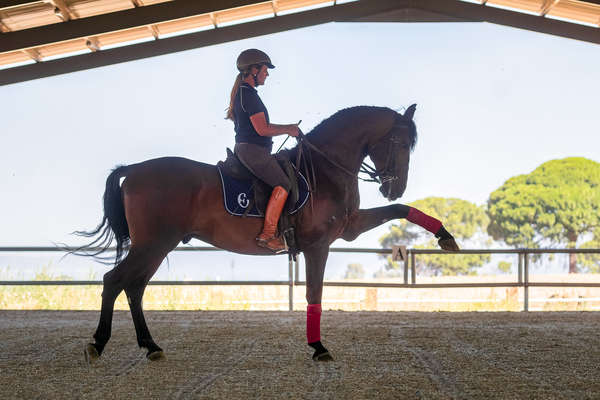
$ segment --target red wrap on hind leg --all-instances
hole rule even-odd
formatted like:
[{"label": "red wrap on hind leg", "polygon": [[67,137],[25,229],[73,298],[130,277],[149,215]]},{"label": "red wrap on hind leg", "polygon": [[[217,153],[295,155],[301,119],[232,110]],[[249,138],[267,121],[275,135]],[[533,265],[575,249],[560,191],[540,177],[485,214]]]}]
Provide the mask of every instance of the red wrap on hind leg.
[{"label": "red wrap on hind leg", "polygon": [[306,331],[307,335],[307,340],[309,344],[320,341],[320,321],[322,309],[320,304],[309,304],[307,308],[307,327]]}]

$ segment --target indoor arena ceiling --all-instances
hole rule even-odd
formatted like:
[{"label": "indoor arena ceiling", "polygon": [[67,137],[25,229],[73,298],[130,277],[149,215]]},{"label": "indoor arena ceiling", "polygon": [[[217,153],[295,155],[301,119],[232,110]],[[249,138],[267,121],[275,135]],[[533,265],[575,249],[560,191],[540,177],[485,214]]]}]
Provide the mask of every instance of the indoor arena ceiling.
[{"label": "indoor arena ceiling", "polygon": [[259,2],[246,0],[0,0],[0,85],[18,82],[123,62],[334,21],[343,22],[488,22],[600,44],[600,0],[470,0],[356,0],[352,1],[294,0],[276,0]]}]

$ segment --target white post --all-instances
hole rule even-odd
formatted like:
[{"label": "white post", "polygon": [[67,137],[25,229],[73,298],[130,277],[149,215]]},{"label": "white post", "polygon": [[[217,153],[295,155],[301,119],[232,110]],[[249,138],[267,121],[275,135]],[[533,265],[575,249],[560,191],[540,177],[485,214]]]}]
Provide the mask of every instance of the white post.
[{"label": "white post", "polygon": [[289,283],[289,311],[293,311],[293,294],[294,276],[293,259],[292,255],[289,255],[288,260]]},{"label": "white post", "polygon": [[529,311],[528,306],[528,302],[529,292],[528,294],[529,286],[529,260],[528,253],[525,252],[524,255],[524,311]]}]

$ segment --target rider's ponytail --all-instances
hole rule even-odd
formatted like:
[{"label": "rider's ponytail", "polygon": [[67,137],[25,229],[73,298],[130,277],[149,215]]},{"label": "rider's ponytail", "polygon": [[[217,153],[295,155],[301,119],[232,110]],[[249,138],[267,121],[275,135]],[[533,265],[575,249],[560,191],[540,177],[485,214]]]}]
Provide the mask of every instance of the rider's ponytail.
[{"label": "rider's ponytail", "polygon": [[234,120],[234,102],[241,83],[243,79],[243,74],[241,71],[236,77],[233,87],[231,91],[230,99],[230,103],[226,114],[226,119]]}]

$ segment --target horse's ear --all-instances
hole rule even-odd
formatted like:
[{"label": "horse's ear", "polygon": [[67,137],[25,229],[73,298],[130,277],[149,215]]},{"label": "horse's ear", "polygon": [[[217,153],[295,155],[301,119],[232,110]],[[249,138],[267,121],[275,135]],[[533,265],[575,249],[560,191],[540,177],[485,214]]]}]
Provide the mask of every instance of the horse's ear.
[{"label": "horse's ear", "polygon": [[416,104],[412,104],[412,105],[408,107],[408,108],[404,114],[404,117],[409,119],[412,120],[416,109]]}]

